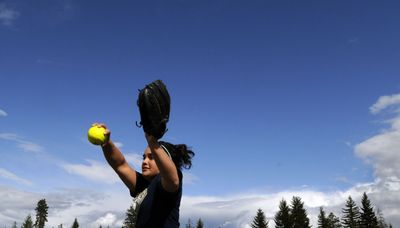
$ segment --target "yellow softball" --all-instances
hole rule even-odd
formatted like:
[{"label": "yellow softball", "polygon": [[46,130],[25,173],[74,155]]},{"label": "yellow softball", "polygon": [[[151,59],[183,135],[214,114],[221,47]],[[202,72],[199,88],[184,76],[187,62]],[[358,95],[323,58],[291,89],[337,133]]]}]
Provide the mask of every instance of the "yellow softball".
[{"label": "yellow softball", "polygon": [[107,142],[108,142],[109,138],[108,136],[104,135],[105,131],[105,128],[98,126],[92,126],[88,131],[88,139],[92,144],[97,145],[101,145]]}]

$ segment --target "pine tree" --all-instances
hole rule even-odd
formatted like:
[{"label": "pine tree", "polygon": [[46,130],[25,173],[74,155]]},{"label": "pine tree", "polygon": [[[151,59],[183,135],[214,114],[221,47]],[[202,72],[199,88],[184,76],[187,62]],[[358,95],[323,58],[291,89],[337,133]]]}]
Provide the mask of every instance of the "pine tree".
[{"label": "pine tree", "polygon": [[201,219],[200,217],[199,220],[197,222],[196,228],[203,228],[204,226],[204,224],[202,220]]},{"label": "pine tree", "polygon": [[290,228],[292,227],[292,223],[290,217],[290,209],[287,203],[283,198],[280,202],[279,206],[279,210],[275,215],[274,219],[275,223],[275,228]]},{"label": "pine tree", "polygon": [[126,217],[123,224],[122,228],[135,228],[136,220],[136,216],[137,214],[133,205],[131,205],[129,209],[128,209],[126,213]]},{"label": "pine tree", "polygon": [[77,220],[77,219],[76,217],[73,223],[72,228],[79,228],[79,224]]},{"label": "pine tree", "polygon": [[342,224],[344,228],[359,228],[360,220],[360,214],[358,206],[356,204],[351,197],[350,195],[347,201],[346,202],[344,210],[343,208],[342,211],[343,215],[342,220]]},{"label": "pine tree", "polygon": [[378,227],[381,228],[388,228],[389,226],[386,222],[380,209],[378,207],[377,212]]},{"label": "pine tree", "polygon": [[377,218],[370,201],[367,195],[364,191],[361,202],[362,203],[361,212],[360,223],[362,228],[378,228],[378,222]]},{"label": "pine tree", "polygon": [[330,228],[329,226],[329,222],[327,216],[326,218],[325,210],[324,212],[323,207],[320,207],[320,212],[318,216],[318,228]]},{"label": "pine tree", "polygon": [[12,228],[17,228],[17,222],[15,220],[12,226]]},{"label": "pine tree", "polygon": [[21,227],[22,228],[33,228],[33,223],[31,215],[28,215],[25,220]]},{"label": "pine tree", "polygon": [[188,228],[194,228],[194,225],[193,227],[192,222],[190,218],[189,217],[188,222],[185,227]]},{"label": "pine tree", "polygon": [[291,206],[291,210],[290,208],[291,214],[292,228],[311,228],[310,224],[309,223],[309,219],[307,216],[307,212],[304,208],[304,203],[302,202],[300,197],[293,197],[292,199]]},{"label": "pine tree", "polygon": [[47,223],[48,208],[50,207],[48,207],[45,199],[42,199],[38,201],[37,206],[35,209],[36,213],[36,216],[35,227],[40,228],[44,228],[46,221]]},{"label": "pine tree", "polygon": [[262,209],[258,209],[256,216],[255,216],[251,225],[252,228],[268,228],[268,221],[266,219],[264,212],[263,213]]},{"label": "pine tree", "polygon": [[57,228],[63,228],[63,225],[61,224],[57,226],[59,227]]},{"label": "pine tree", "polygon": [[328,227],[331,228],[342,228],[342,226],[339,218],[336,216],[331,212],[328,216]]}]

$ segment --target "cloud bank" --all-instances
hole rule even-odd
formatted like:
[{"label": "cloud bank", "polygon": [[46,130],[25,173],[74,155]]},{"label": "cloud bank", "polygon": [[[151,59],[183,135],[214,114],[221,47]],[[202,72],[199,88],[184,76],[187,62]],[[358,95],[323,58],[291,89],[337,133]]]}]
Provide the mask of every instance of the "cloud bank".
[{"label": "cloud bank", "polygon": [[97,161],[92,160],[88,160],[86,161],[90,164],[89,165],[77,164],[63,164],[62,166],[67,172],[95,181],[110,184],[116,183],[120,181],[114,171],[105,163],[101,163]]},{"label": "cloud bank", "polygon": [[[332,212],[341,217],[341,209],[349,195],[360,205],[362,192],[366,192],[374,205],[378,207],[386,217],[387,221],[391,222],[396,228],[399,223],[399,209],[400,201],[398,197],[400,190],[399,185],[379,181],[371,183],[360,184],[345,191],[325,192],[310,190],[287,191],[274,193],[257,193],[218,197],[212,196],[183,196],[180,210],[181,214],[180,221],[182,227],[186,224],[189,218],[194,222],[201,218],[204,222],[206,227],[227,227],[231,228],[244,227],[248,228],[258,208],[264,210],[271,228],[274,224],[273,218],[278,209],[279,201],[285,198],[289,203],[293,196],[301,197],[308,212],[312,225],[316,226],[319,206],[323,206],[327,212]],[[30,193],[7,187],[0,186],[0,196],[2,200],[0,207],[0,218],[1,224],[10,224],[14,221],[22,222],[29,213],[33,214],[38,199],[45,198],[50,207],[47,225],[51,227],[61,224],[69,228],[76,217],[79,223],[83,227],[97,228],[100,226],[120,227],[125,217],[125,212],[130,207],[131,199],[127,190],[112,192],[100,192],[96,190],[74,189],[61,189],[57,191],[44,194]]]}]

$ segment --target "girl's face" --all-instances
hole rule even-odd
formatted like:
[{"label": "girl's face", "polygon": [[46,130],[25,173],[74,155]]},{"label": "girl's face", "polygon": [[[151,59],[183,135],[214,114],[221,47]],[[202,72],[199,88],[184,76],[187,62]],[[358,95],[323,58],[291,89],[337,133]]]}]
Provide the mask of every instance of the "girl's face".
[{"label": "girl's face", "polygon": [[159,174],[159,170],[155,161],[152,155],[151,151],[149,147],[147,147],[143,155],[142,168],[142,174],[144,178],[150,181],[150,180],[158,174]]}]

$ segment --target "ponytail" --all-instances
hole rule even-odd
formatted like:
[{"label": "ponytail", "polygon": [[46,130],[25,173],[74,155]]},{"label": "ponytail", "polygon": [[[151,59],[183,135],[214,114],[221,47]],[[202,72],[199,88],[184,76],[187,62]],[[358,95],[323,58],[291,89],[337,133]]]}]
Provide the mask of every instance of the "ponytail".
[{"label": "ponytail", "polygon": [[166,142],[162,141],[158,141],[162,146],[166,147],[169,152],[171,155],[173,161],[177,167],[179,169],[183,168],[182,167],[186,169],[190,169],[192,165],[192,163],[191,159],[195,156],[195,153],[186,146],[188,145],[182,144],[176,144],[176,145]]}]

